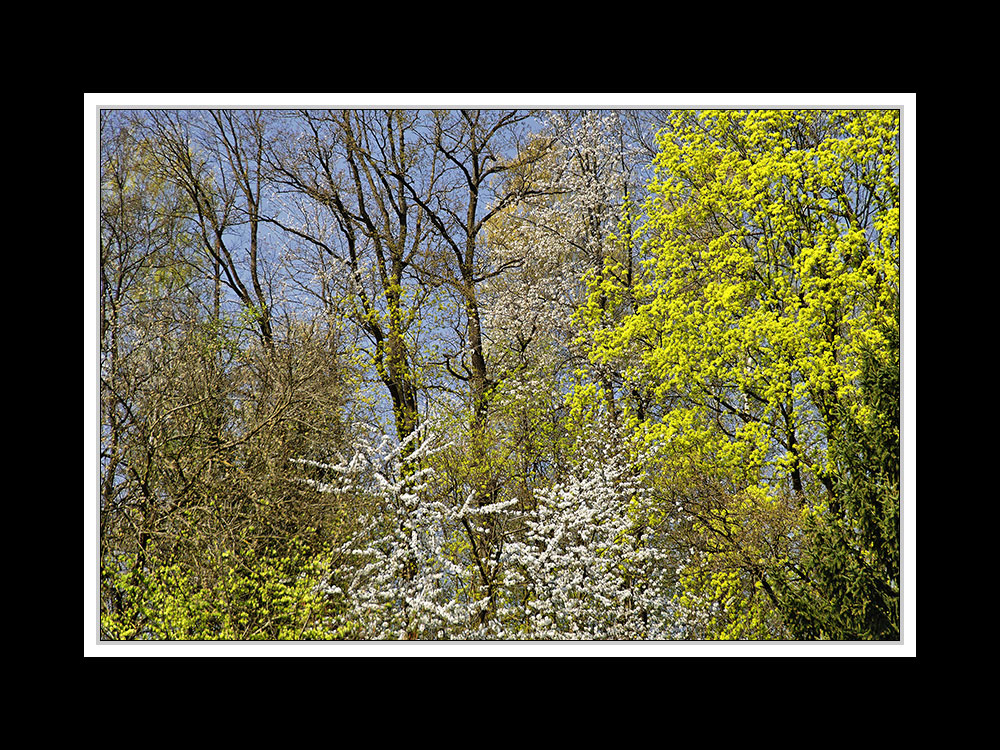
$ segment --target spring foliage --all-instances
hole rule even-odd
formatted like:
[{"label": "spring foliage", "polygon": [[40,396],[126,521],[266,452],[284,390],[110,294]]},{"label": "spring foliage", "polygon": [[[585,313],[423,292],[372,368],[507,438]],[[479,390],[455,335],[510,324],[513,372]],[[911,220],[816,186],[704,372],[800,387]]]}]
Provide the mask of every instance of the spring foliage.
[{"label": "spring foliage", "polygon": [[[183,139],[229,121],[178,114],[169,135],[141,125],[141,115],[103,135],[102,292],[102,483],[101,630],[103,639],[446,640],[899,639],[900,628],[899,445],[900,122],[896,110],[686,110],[654,113],[539,113],[529,138],[522,113],[274,113],[253,120],[254,192],[232,190],[242,130],[221,131],[204,142]],[[251,269],[220,250],[236,244],[242,214],[254,218]],[[253,281],[254,295],[237,293],[240,274]]]},{"label": "spring foliage", "polygon": [[[712,549],[686,579],[703,599],[734,602],[750,621],[758,617],[748,603],[755,587],[794,568],[778,541],[799,535],[801,523],[754,523],[768,519],[767,506],[785,506],[784,517],[798,509],[803,520],[838,496],[836,442],[839,416],[846,410],[864,422],[874,417],[859,391],[864,356],[892,357],[899,282],[899,121],[897,112],[724,111],[676,113],[657,139],[660,147],[646,208],[646,275],[631,289],[622,289],[608,273],[593,288],[588,319],[596,321],[595,298],[632,295],[637,310],[614,327],[595,327],[595,357],[607,362],[633,355],[630,377],[649,388],[665,410],[637,425],[651,444],[659,445],[666,465],[690,489],[699,476],[725,488],[721,500],[706,508],[702,493],[679,490],[699,512],[693,528]],[[731,637],[735,631],[723,627],[718,636]],[[781,608],[773,592],[771,605]]]}]

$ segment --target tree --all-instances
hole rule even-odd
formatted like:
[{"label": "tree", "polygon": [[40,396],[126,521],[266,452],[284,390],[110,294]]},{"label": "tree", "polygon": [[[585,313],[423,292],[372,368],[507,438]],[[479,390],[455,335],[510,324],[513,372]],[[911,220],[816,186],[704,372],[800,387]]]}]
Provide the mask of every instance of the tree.
[{"label": "tree", "polygon": [[102,113],[101,134],[100,278],[101,282],[101,502],[102,538],[113,529],[131,531],[140,560],[149,544],[156,511],[156,477],[165,469],[157,459],[156,418],[151,415],[162,410],[156,388],[161,374],[156,356],[167,334],[188,315],[193,297],[187,293],[193,273],[183,250],[188,238],[179,216],[187,207],[184,196],[154,174],[145,144],[116,113]]},{"label": "tree", "polygon": [[[135,119],[108,115],[102,134],[101,272],[102,284],[102,487],[101,524],[102,610],[105,636],[143,638],[153,636],[169,609],[183,600],[226,593],[232,607],[258,622],[269,622],[266,602],[250,603],[253,587],[279,585],[292,568],[313,577],[327,543],[351,522],[341,509],[328,507],[325,497],[300,484],[288,458],[308,450],[331,455],[346,437],[353,373],[334,331],[286,319],[284,332],[269,312],[266,338],[258,316],[245,305],[212,304],[217,287],[202,263],[206,225],[200,221],[191,185],[184,180],[194,172],[166,168],[203,163],[203,154],[194,148],[188,160],[165,161],[165,153],[180,143],[171,130],[163,141]],[[194,622],[170,631],[170,637],[197,637],[229,631],[215,615],[209,631]],[[256,633],[275,633],[270,625]]]},{"label": "tree", "polygon": [[[262,343],[269,351],[273,346],[273,302],[271,290],[262,282],[263,255],[261,245],[261,230],[264,194],[264,146],[267,136],[267,120],[264,112],[235,111],[181,112],[155,110],[136,114],[134,121],[144,135],[151,158],[162,178],[168,180],[186,195],[190,208],[188,214],[201,240],[201,254],[212,263],[216,287],[222,282],[232,291],[257,330]],[[243,263],[231,246],[235,232],[238,241],[246,240],[247,264]],[[220,304],[217,290],[215,306]]]},{"label": "tree", "polygon": [[655,512],[647,482],[626,449],[591,439],[581,450],[581,458],[566,479],[536,490],[535,510],[522,516],[526,531],[522,540],[510,545],[508,571],[504,580],[516,615],[509,617],[508,631],[511,638],[611,640],[666,639],[674,632],[675,615],[669,595],[673,580],[657,538],[659,530],[649,522]]},{"label": "tree", "polygon": [[[526,508],[534,503],[534,489],[568,478],[574,460],[571,452],[579,437],[589,430],[602,430],[592,418],[596,408],[606,409],[613,420],[618,418],[616,403],[621,380],[614,368],[591,364],[587,357],[586,330],[580,330],[577,312],[587,301],[587,277],[617,261],[627,270],[634,256],[627,244],[614,235],[628,222],[628,196],[633,190],[627,173],[635,167],[621,122],[613,113],[560,112],[538,114],[542,130],[521,149],[531,154],[530,169],[514,168],[511,179],[530,183],[522,198],[493,216],[486,228],[486,242],[496,266],[505,270],[484,281],[480,288],[483,329],[487,332],[485,353],[497,383],[493,391],[489,437],[494,449],[501,447],[503,465],[517,467],[507,480],[514,482]],[[609,322],[615,313],[605,304]]]},{"label": "tree", "polygon": [[470,495],[461,506],[449,502],[448,495],[435,486],[441,479],[431,460],[434,454],[446,449],[440,429],[427,422],[399,446],[386,435],[359,436],[352,457],[336,464],[313,464],[325,471],[328,480],[316,486],[319,491],[341,498],[360,498],[364,509],[358,529],[335,552],[337,564],[323,587],[340,613],[337,630],[348,638],[369,640],[472,639],[504,637],[496,619],[483,614],[495,612],[499,591],[482,596],[479,585],[481,573],[469,557],[465,542],[476,539],[472,529],[492,514],[505,514],[507,503],[484,508],[474,504]]},{"label": "tree", "polygon": [[869,348],[863,351],[857,403],[839,408],[837,430],[830,452],[834,470],[834,493],[828,505],[817,508],[806,524],[806,541],[801,567],[777,580],[784,616],[796,637],[807,639],[853,640],[899,640],[900,634],[900,385],[899,335],[898,318],[885,327],[886,349]]},{"label": "tree", "polygon": [[[437,240],[434,254],[422,260],[421,270],[425,277],[455,295],[452,329],[458,336],[458,350],[445,354],[444,366],[450,375],[467,387],[468,431],[464,443],[469,460],[463,481],[468,482],[480,508],[497,503],[499,485],[488,469],[493,463],[488,456],[489,405],[497,383],[497,373],[489,361],[484,336],[481,291],[485,281],[507,270],[484,243],[491,220],[533,190],[532,181],[525,177],[540,159],[544,149],[524,149],[531,112],[463,110],[450,112],[432,112],[422,130],[421,147],[426,161],[423,170],[412,174],[394,173],[414,203],[421,209]],[[495,587],[502,530],[488,523],[482,536],[469,546],[478,551],[481,585],[487,593]],[[454,501],[460,502],[465,493],[460,490]],[[423,177],[422,183],[415,180],[414,174]]]},{"label": "tree", "polygon": [[[300,221],[298,225],[274,217],[272,221],[289,233],[324,251],[343,271],[351,318],[370,339],[369,359],[391,399],[398,440],[405,440],[419,426],[419,392],[421,377],[415,333],[420,323],[422,290],[415,282],[413,265],[427,242],[427,222],[423,211],[409,193],[415,190],[418,197],[434,187],[433,175],[428,186],[418,185],[412,174],[423,167],[414,151],[415,114],[405,111],[350,111],[296,112],[289,125],[299,130],[291,142],[272,148],[272,161],[281,183],[330,213],[335,227],[332,233],[315,223]],[[309,215],[309,209],[299,209],[304,217]]]},{"label": "tree", "polygon": [[[836,495],[829,449],[837,435],[837,410],[858,394],[863,350],[883,344],[879,328],[897,301],[899,273],[899,112],[875,110],[838,112],[768,111],[675,112],[657,138],[660,147],[645,213],[647,273],[635,290],[638,310],[611,329],[594,331],[594,355],[600,362],[633,356],[632,379],[652,383],[663,413],[638,425],[650,445],[659,445],[670,475],[693,488],[694,477],[707,474],[710,486],[728,486],[728,498],[700,526],[726,541],[727,565],[747,573],[748,581],[767,582],[770,575],[750,568],[774,565],[773,577],[799,561],[770,556],[768,547],[779,538],[785,522],[772,524],[764,538],[754,539],[730,524],[729,513],[746,506],[779,504],[782,520],[791,512],[806,514]],[[604,278],[594,294],[622,294],[621,286]],[[698,516],[704,503],[694,503],[686,515]]]}]

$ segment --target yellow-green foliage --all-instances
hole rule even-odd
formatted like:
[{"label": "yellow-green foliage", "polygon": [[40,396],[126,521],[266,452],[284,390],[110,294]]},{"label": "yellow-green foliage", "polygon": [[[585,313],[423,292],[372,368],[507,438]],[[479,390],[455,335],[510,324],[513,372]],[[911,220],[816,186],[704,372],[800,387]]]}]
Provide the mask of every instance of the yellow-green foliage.
[{"label": "yellow-green foliage", "polygon": [[[738,568],[726,568],[719,570],[699,566],[686,569],[680,578],[680,592],[676,597],[676,602],[686,611],[707,611],[703,632],[698,634],[703,640],[766,640],[773,637],[773,632],[769,627],[769,621],[773,620],[773,607],[760,592],[761,581],[748,579],[746,573]],[[710,566],[714,561],[715,556],[709,554],[704,562]]]},{"label": "yellow-green foliage", "polygon": [[[717,451],[736,460],[787,467],[789,460],[823,465],[824,412],[855,393],[860,348],[871,341],[899,288],[898,112],[892,111],[817,112],[813,111],[679,112],[659,136],[660,149],[646,209],[646,278],[636,289],[642,307],[613,328],[594,331],[596,357],[608,360],[640,346],[643,377],[651,379],[661,400],[681,392],[685,407],[671,410],[651,432],[656,439],[711,441]],[[592,296],[615,297],[614,274],[605,273],[592,288]],[[793,429],[802,455],[793,457],[776,448]],[[718,412],[734,418],[729,437],[719,433]]]},{"label": "yellow-green foliage", "polygon": [[322,557],[308,558],[296,553],[275,557],[224,553],[222,561],[212,570],[210,579],[197,581],[179,565],[161,565],[146,569],[125,569],[120,559],[116,569],[109,561],[102,572],[107,586],[104,593],[106,606],[113,599],[115,607],[102,607],[101,625],[103,637],[110,640],[315,640],[345,637],[347,628],[332,628],[327,618],[329,604],[317,588],[329,566]]},{"label": "yellow-green foliage", "polygon": [[[650,445],[659,446],[667,474],[678,484],[696,476],[713,476],[728,487],[730,507],[715,507],[707,517],[716,521],[752,497],[786,497],[793,474],[798,505],[821,502],[831,469],[828,453],[837,407],[862,411],[857,394],[862,351],[880,345],[883,326],[891,322],[899,291],[899,112],[891,110],[823,111],[676,111],[657,137],[659,148],[645,208],[644,278],[624,290],[612,268],[590,277],[590,297],[579,318],[588,324],[594,362],[618,362],[634,382],[645,384],[662,407],[637,428]],[[781,564],[747,529],[755,515],[742,508],[726,544],[682,573],[690,594],[740,612],[709,629],[722,637],[747,637],[760,632],[760,598],[746,577],[760,553],[760,569]],[[634,298],[637,310],[610,326],[600,313],[603,302]]]}]

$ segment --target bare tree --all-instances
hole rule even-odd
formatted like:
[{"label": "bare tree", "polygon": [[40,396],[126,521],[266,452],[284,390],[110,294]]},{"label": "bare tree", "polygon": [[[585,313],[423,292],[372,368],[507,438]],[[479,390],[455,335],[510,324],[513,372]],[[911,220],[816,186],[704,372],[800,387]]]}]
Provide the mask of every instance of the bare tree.
[{"label": "bare tree", "polygon": [[[151,157],[163,178],[169,180],[185,193],[190,204],[190,216],[199,236],[204,257],[210,261],[217,288],[221,284],[233,292],[245,312],[253,321],[262,344],[270,351],[274,346],[273,317],[273,294],[263,280],[262,228],[265,194],[263,157],[267,125],[267,112],[232,110],[195,111],[153,110],[135,114],[135,120],[145,137]],[[214,303],[216,314],[220,304],[218,291]]]},{"label": "bare tree", "polygon": [[[403,441],[418,427],[420,377],[414,325],[420,319],[419,300],[422,293],[414,273],[414,259],[423,252],[429,236],[426,214],[420,204],[434,184],[433,174],[425,186],[415,174],[422,166],[415,151],[416,114],[408,111],[326,111],[295,112],[296,137],[273,155],[273,167],[283,185],[324,208],[333,221],[334,232],[317,231],[316,227],[283,219],[274,222],[294,236],[319,248],[341,268],[350,294],[351,316],[370,341],[370,362],[389,395],[398,438]],[[417,189],[416,200],[408,191]]]}]

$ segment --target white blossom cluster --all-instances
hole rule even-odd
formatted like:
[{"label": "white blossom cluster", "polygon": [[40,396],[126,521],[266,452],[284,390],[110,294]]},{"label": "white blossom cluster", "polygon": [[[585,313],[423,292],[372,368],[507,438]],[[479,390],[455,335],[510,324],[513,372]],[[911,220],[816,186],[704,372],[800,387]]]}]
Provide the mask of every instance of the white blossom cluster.
[{"label": "white blossom cluster", "polygon": [[667,637],[672,619],[669,607],[668,577],[662,555],[650,542],[647,496],[632,467],[612,454],[587,460],[570,479],[536,492],[538,511],[527,523],[528,531],[523,541],[512,544],[510,585],[523,587],[528,592],[522,637],[537,639],[611,639],[618,640],[661,639]]},{"label": "white blossom cluster", "polygon": [[[535,511],[513,511],[513,499],[479,507],[470,495],[463,504],[448,504],[430,491],[434,474],[424,461],[444,447],[426,426],[404,445],[387,451],[387,441],[361,449],[351,461],[338,466],[344,476],[373,479],[378,487],[364,534],[355,538],[341,552],[350,557],[342,578],[325,590],[344,605],[344,622],[356,638],[369,640],[396,639],[552,640],[557,639],[663,640],[672,636],[675,617],[670,600],[668,566],[650,538],[648,499],[634,465],[609,450],[595,451],[569,479],[535,491]],[[503,546],[497,583],[489,598],[477,594],[475,569],[449,544],[464,528],[482,532],[490,522],[521,530]],[[342,483],[335,491],[347,491]]]},{"label": "white blossom cluster", "polygon": [[496,277],[486,296],[484,322],[499,350],[542,340],[565,342],[574,339],[572,315],[585,296],[584,276],[588,270],[600,268],[608,251],[609,236],[616,231],[627,189],[622,163],[622,146],[613,119],[588,110],[573,123],[557,113],[550,114],[549,125],[558,140],[545,181],[538,186],[543,196],[526,201],[511,218],[517,231],[493,248],[498,265],[514,265],[518,270]]},{"label": "white blossom cluster", "polygon": [[[471,571],[447,548],[454,532],[464,520],[476,525],[483,516],[503,512],[513,501],[480,507],[473,504],[471,495],[461,507],[452,506],[427,491],[434,471],[426,465],[427,459],[445,447],[430,425],[423,426],[399,447],[391,448],[387,438],[375,445],[363,444],[350,462],[330,467],[370,490],[371,510],[363,524],[366,533],[355,536],[340,552],[347,557],[346,580],[325,590],[339,595],[346,608],[344,619],[355,637],[368,640],[494,637],[496,629],[473,628],[487,602],[467,595],[473,589]],[[335,492],[351,491],[351,486],[337,485]]]}]

